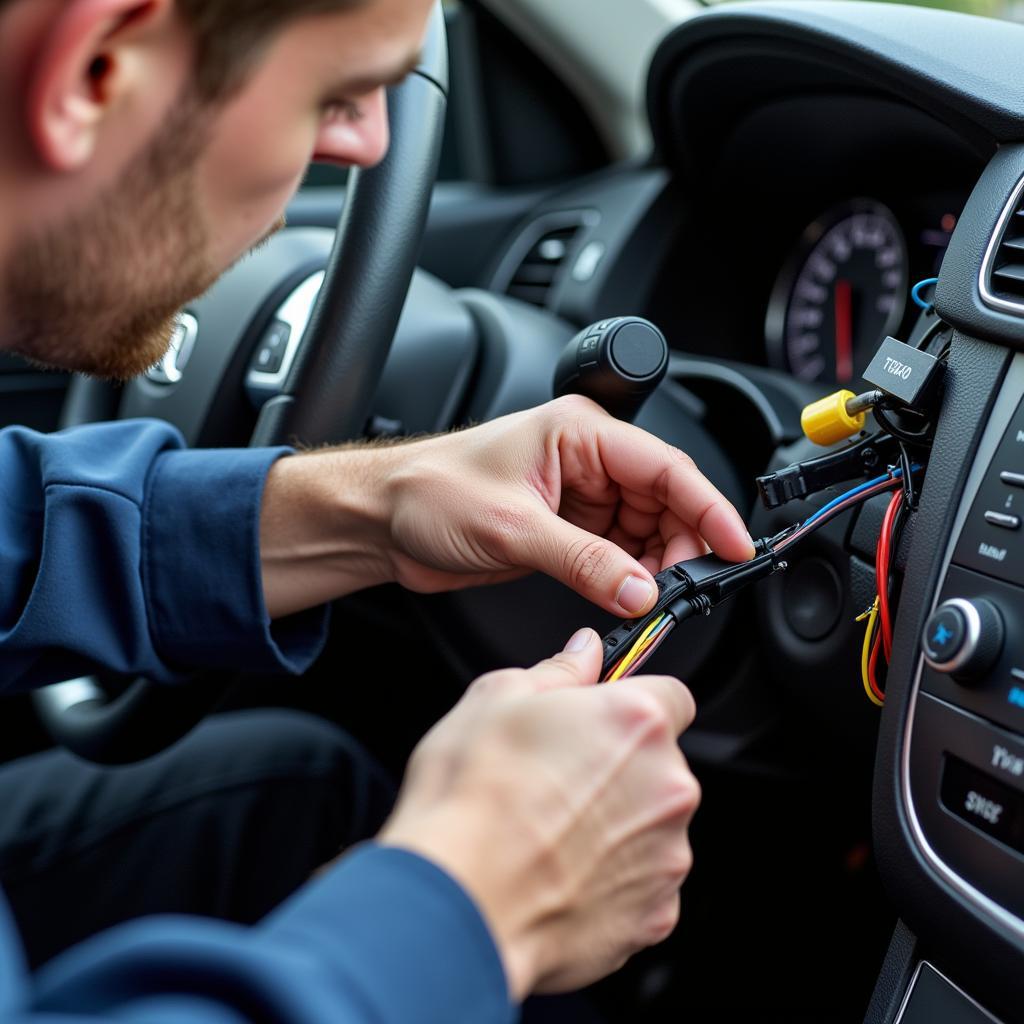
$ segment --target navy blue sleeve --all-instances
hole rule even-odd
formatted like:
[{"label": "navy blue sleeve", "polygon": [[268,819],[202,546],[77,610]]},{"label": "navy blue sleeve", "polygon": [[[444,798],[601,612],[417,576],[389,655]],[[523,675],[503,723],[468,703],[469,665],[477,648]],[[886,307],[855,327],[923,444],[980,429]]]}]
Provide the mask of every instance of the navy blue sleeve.
[{"label": "navy blue sleeve", "polygon": [[259,548],[259,514],[268,470],[289,449],[188,451],[176,430],[161,422],[129,421],[81,428],[56,435],[43,435],[17,428],[0,431],[0,691],[25,689],[105,670],[172,683],[198,669],[299,672],[308,667],[322,646],[326,631],[326,611],[318,611],[271,625],[263,601]]},{"label": "navy blue sleeve", "polygon": [[249,929],[199,919],[159,918],[126,925],[63,955],[33,980],[20,975],[9,933],[6,949],[0,920],[0,1016],[8,1024],[120,1021],[130,1024],[349,1024],[509,1024],[519,1015],[510,1001],[501,960],[481,913],[456,883],[432,864],[406,852],[370,845],[355,852],[317,882],[311,884],[259,926]]}]

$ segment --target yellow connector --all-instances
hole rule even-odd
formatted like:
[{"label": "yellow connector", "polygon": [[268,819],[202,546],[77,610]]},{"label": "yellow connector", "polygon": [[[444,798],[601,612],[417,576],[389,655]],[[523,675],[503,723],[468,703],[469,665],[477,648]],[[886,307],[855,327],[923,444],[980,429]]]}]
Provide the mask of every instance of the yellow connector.
[{"label": "yellow connector", "polygon": [[819,446],[830,446],[855,435],[864,429],[866,408],[850,390],[842,390],[804,408],[801,418],[801,425],[806,437]]}]

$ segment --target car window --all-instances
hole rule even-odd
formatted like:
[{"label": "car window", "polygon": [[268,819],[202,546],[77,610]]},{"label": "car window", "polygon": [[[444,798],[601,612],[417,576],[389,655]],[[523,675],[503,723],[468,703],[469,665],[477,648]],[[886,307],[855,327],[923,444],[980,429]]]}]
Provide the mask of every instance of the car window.
[{"label": "car window", "polygon": [[[896,2],[961,12],[981,16],[1020,21],[1022,17],[1022,8],[1019,0],[877,0],[877,2]],[[702,0],[706,5],[712,6],[718,3],[730,2],[727,0]]]}]

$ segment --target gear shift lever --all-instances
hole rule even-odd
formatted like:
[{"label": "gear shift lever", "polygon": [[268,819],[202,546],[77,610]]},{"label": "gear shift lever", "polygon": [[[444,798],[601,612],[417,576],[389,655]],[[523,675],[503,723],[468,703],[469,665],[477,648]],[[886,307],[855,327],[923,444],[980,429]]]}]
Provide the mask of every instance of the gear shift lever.
[{"label": "gear shift lever", "polygon": [[587,328],[571,341],[560,359],[555,373],[554,388],[555,397],[571,394],[582,394],[592,399],[614,416],[626,421],[633,421],[644,403],[665,377],[669,362],[669,348],[663,333],[649,321],[636,317],[624,317],[602,321]]}]

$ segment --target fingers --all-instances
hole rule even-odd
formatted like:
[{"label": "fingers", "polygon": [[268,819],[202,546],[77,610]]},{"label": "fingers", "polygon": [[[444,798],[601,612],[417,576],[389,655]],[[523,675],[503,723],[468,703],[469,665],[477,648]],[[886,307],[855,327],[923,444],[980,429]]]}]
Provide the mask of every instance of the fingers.
[{"label": "fingers", "polygon": [[540,663],[528,672],[532,688],[539,691],[590,686],[599,682],[603,660],[601,640],[593,629],[583,629],[573,636],[566,646],[565,650],[552,658]]},{"label": "fingers", "polygon": [[526,564],[555,578],[595,604],[618,617],[632,617],[648,611],[657,601],[657,587],[649,570],[611,541],[594,535],[551,513],[543,516],[532,536],[524,539],[524,549],[520,554]]},{"label": "fingers", "polygon": [[613,684],[617,687],[641,690],[654,697],[666,715],[675,735],[680,736],[691,726],[696,714],[696,706],[695,701],[689,689],[677,679],[664,676],[638,676]]},{"label": "fingers", "polygon": [[687,526],[697,531],[719,556],[736,561],[749,560],[754,554],[753,546],[743,521],[738,512],[699,470],[689,457],[636,427],[608,418],[602,418],[593,423],[603,466],[610,477],[624,489],[626,502],[640,514],[657,512],[659,506],[665,506]]}]

